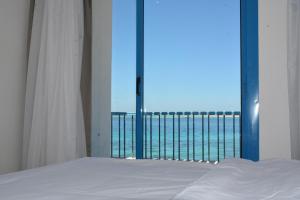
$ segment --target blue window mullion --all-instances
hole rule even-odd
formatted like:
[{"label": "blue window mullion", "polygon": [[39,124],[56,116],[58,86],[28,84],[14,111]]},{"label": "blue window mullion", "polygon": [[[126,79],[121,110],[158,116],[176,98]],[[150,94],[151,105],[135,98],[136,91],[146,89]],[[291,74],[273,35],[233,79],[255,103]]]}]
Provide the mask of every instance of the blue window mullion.
[{"label": "blue window mullion", "polygon": [[143,112],[144,104],[144,0],[136,0],[136,77],[137,81],[136,85],[137,89],[136,100],[136,159],[142,159],[143,157],[143,125],[144,127],[143,120],[144,116]]}]

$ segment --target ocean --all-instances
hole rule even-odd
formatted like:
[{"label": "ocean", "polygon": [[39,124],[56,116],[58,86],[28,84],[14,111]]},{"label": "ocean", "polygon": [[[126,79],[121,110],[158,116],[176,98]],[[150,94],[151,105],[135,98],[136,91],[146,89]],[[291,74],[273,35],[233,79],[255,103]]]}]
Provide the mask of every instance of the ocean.
[{"label": "ocean", "polygon": [[[153,115],[151,121],[149,115],[144,121],[144,158],[155,159],[163,159],[215,161],[222,160],[226,158],[240,157],[240,119],[238,115],[234,117],[231,115],[223,118],[223,115],[219,116],[207,116],[196,115],[193,120],[192,114],[188,117],[183,114],[180,118],[180,122],[176,114],[174,118],[167,114],[165,118],[161,115],[159,120],[158,116]],[[112,116],[112,157],[124,157],[128,158],[135,157],[135,116],[126,114],[125,120],[123,116]]]}]

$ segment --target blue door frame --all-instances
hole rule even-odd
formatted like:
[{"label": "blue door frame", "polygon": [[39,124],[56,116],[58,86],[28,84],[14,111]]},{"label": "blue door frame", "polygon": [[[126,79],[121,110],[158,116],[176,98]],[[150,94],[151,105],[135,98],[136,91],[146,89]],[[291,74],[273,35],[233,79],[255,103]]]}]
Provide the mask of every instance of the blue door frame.
[{"label": "blue door frame", "polygon": [[256,161],[259,160],[259,56],[258,23],[258,0],[241,0],[241,69],[241,88],[242,104],[241,108],[242,120],[242,139],[241,143],[242,147],[241,152],[242,158]]},{"label": "blue door frame", "polygon": [[[241,146],[241,152],[242,158],[256,161],[259,160],[259,114],[258,110],[259,106],[259,81],[258,77],[259,65],[258,56],[258,0],[241,0],[240,2],[241,10],[241,80],[241,106],[242,116],[241,125],[242,129]],[[144,114],[143,116],[144,100],[144,0],[136,0],[136,29],[137,33],[136,38],[137,38],[136,47],[136,76],[137,80],[136,85],[136,130],[136,159],[143,159],[143,122]]]}]

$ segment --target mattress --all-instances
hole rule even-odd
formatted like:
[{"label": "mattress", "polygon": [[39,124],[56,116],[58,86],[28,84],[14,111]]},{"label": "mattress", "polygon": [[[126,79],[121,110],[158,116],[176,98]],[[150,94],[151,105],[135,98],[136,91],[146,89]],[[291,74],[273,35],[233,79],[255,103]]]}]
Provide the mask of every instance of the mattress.
[{"label": "mattress", "polygon": [[0,176],[0,200],[76,200],[123,199],[171,199],[191,184],[209,171],[216,167],[216,165],[191,162],[154,160],[127,160],[103,158],[83,158],[61,164],[32,169]]}]

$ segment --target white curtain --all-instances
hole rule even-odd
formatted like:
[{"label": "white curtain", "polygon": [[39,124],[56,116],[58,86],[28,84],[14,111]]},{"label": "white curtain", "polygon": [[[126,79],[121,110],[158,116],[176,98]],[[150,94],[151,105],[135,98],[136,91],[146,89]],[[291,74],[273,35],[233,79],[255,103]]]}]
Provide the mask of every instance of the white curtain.
[{"label": "white curtain", "polygon": [[289,80],[288,87],[289,93],[290,119],[291,141],[291,148],[292,158],[300,160],[300,0],[289,0],[288,3],[288,82]]},{"label": "white curtain", "polygon": [[65,161],[82,157],[86,155],[86,147],[84,126],[80,86],[84,27],[83,20],[83,0],[36,0],[35,4],[30,47],[27,80],[23,143],[23,157],[22,164],[24,169],[36,167]]}]

